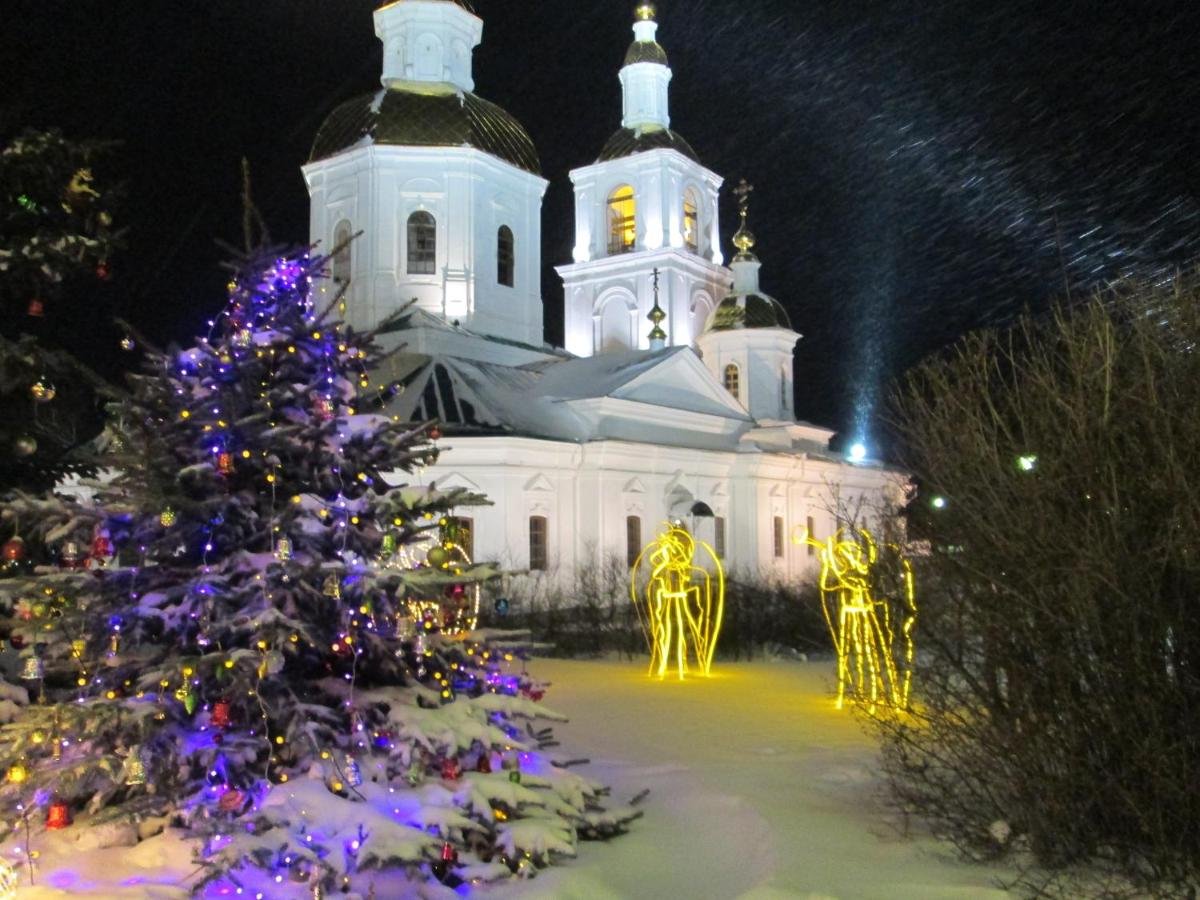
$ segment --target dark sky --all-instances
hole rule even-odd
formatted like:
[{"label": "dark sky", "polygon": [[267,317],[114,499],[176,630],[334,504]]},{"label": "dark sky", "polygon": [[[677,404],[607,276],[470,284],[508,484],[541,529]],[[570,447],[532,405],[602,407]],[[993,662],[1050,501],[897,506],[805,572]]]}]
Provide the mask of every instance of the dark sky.
[{"label": "dark sky", "polygon": [[[798,355],[798,414],[852,432],[867,427],[890,378],[971,327],[1001,321],[1024,306],[1039,308],[1069,287],[1076,296],[1125,274],[1158,279],[1195,264],[1200,248],[1200,5],[1191,0],[988,0],[661,0],[660,35],[673,67],[672,122],[730,187],[743,175],[757,185],[752,216],[766,289],[786,304],[803,339]],[[123,314],[156,338],[185,340],[223,303],[216,238],[239,241],[240,157],[253,165],[256,197],[277,241],[307,240],[307,199],[299,170],[322,118],[338,102],[377,86],[380,54],[371,23],[372,0],[4,0],[0,139],[27,125],[60,126],[72,136],[119,138],[111,174],[126,181],[130,249],[115,263],[115,278],[97,299],[96,317]],[[591,162],[621,118],[617,70],[630,39],[633,2],[602,0],[476,0],[487,26],[476,60],[477,92],[510,110],[531,131],[551,185],[545,204],[544,289],[549,340],[561,341],[561,287],[550,266],[568,261],[573,243],[568,169]],[[99,328],[75,328],[70,336],[99,362],[118,356],[115,338]],[[735,218],[727,195],[722,224],[727,250]]]}]

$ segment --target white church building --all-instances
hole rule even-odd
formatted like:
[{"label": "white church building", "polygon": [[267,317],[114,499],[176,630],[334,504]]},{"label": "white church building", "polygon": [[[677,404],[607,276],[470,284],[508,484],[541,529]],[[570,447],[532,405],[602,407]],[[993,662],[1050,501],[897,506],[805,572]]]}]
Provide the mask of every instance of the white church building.
[{"label": "white church building", "polygon": [[640,7],[620,77],[624,98],[623,120],[594,160],[569,173],[575,189],[575,258],[558,269],[565,289],[565,349],[549,347],[543,340],[541,209],[546,185],[532,139],[511,115],[474,93],[472,58],[484,26],[466,3],[449,0],[397,0],[375,11],[375,29],[384,47],[381,90],[342,104],[325,120],[303,172],[311,195],[311,241],[333,247],[362,232],[333,262],[331,290],[345,286],[345,319],[358,328],[370,328],[412,303],[404,328],[383,335],[385,346],[399,348],[378,378],[404,386],[388,411],[408,421],[438,420],[440,460],[419,475],[426,482],[485,493],[494,505],[467,509],[472,555],[543,579],[568,578],[582,566],[635,555],[667,519],[681,521],[714,546],[728,569],[784,581],[811,575],[816,558],[797,538],[807,529],[821,537],[834,530],[838,508],[885,507],[902,499],[898,474],[875,464],[852,464],[829,450],[832,431],[794,420],[792,351],[799,340],[783,307],[759,288],[760,265],[747,224],[748,187],[739,188],[742,222],[728,268],[722,255],[718,203],[722,180],[670,126],[669,91],[672,74],[650,5]]}]

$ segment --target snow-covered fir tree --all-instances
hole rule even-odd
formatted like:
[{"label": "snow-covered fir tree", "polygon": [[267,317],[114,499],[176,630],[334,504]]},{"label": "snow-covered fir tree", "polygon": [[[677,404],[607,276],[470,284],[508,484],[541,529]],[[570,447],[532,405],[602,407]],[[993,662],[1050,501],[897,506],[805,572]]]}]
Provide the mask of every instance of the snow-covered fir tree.
[{"label": "snow-covered fir tree", "polygon": [[621,833],[637,811],[601,808],[602,788],[545,757],[550,738],[533,720],[553,719],[512,653],[475,632],[477,585],[495,572],[470,562],[456,540],[454,510],[485,499],[396,481],[437,457],[424,429],[376,413],[391,388],[371,383],[379,359],[372,340],[333,319],[338,302],[313,303],[324,260],[299,253],[244,260],[229,284],[229,303],[208,334],[188,350],[146,351],[144,369],[111,414],[112,477],[89,504],[54,496],[15,496],[3,508],[4,636],[21,655],[18,676],[0,699],[0,800],[5,837],[28,836],[77,818],[76,828],[163,818],[194,836],[206,883],[270,897],[338,888],[368,893],[376,877],[448,884],[529,874],[559,854],[574,854],[578,839]]}]

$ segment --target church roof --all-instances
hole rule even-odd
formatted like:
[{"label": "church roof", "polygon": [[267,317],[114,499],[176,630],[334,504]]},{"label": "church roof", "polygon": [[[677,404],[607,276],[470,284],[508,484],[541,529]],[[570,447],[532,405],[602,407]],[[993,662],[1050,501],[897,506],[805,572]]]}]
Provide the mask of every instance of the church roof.
[{"label": "church roof", "polygon": [[708,318],[704,331],[721,331],[754,328],[782,328],[791,330],[790,318],[781,304],[773,298],[762,294],[735,294],[727,297],[715,308]]},{"label": "church roof", "polygon": [[665,49],[656,41],[644,41],[636,40],[630,45],[624,60],[624,65],[630,65],[640,63],[652,63],[664,65],[668,65],[668,59]]},{"label": "church roof", "polygon": [[[451,2],[461,7],[474,15],[477,15],[473,5],[469,0],[442,0],[442,2]],[[380,7],[389,6],[392,2],[397,2],[397,0],[387,0],[387,2],[382,2],[377,5]]]},{"label": "church roof", "polygon": [[358,97],[339,106],[330,115],[319,130],[310,155],[310,162],[324,159],[363,143],[393,146],[420,146],[473,147],[535,174],[540,174],[540,163],[534,143],[522,125],[506,111],[470,92],[429,94],[397,89],[390,89]]},{"label": "church roof", "polygon": [[688,142],[679,134],[670,129],[637,130],[621,127],[605,144],[596,162],[604,162],[656,149],[673,149],[695,162],[700,163],[698,155]]}]

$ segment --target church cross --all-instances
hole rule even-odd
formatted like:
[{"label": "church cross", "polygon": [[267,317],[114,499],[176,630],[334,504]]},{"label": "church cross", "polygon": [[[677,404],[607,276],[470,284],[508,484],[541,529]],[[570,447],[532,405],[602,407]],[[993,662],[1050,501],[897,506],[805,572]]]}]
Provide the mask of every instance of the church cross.
[{"label": "church cross", "polygon": [[748,183],[745,178],[742,178],[738,187],[733,190],[734,195],[738,198],[739,212],[743,219],[747,216],[750,194],[755,190],[754,186]]}]

